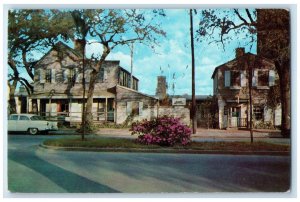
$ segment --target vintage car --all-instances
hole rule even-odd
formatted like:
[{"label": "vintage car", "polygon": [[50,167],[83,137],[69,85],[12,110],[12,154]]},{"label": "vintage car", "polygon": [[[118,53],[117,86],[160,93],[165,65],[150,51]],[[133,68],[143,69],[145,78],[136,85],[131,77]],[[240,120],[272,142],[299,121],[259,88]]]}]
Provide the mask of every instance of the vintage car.
[{"label": "vintage car", "polygon": [[41,132],[47,133],[48,131],[57,130],[58,130],[57,122],[49,121],[45,120],[43,117],[33,114],[10,114],[8,118],[8,131],[11,132],[17,132],[26,131],[30,133],[31,135],[35,135]]}]

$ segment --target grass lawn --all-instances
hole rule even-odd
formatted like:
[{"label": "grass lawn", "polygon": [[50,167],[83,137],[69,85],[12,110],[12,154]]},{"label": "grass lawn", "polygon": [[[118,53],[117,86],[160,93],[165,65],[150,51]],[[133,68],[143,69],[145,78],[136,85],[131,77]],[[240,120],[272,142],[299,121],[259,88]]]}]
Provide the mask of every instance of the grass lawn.
[{"label": "grass lawn", "polygon": [[75,147],[98,148],[116,148],[139,149],[157,149],[157,150],[166,148],[182,150],[182,149],[205,150],[210,150],[233,151],[290,151],[290,145],[282,145],[263,142],[256,142],[252,143],[244,142],[192,142],[186,146],[176,145],[172,147],[164,147],[156,145],[144,145],[137,143],[133,139],[115,138],[110,138],[99,137],[95,138],[87,138],[83,142],[80,138],[72,139],[63,139],[65,138],[60,139],[46,140],[43,144],[48,146],[65,147]]}]

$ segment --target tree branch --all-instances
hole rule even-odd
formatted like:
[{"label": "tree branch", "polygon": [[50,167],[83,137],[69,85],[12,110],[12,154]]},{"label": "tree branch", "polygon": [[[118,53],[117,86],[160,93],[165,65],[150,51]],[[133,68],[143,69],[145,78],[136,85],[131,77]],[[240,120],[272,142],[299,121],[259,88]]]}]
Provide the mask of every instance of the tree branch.
[{"label": "tree branch", "polygon": [[248,17],[250,20],[251,24],[255,22],[254,21],[249,10],[250,9],[245,9]]}]

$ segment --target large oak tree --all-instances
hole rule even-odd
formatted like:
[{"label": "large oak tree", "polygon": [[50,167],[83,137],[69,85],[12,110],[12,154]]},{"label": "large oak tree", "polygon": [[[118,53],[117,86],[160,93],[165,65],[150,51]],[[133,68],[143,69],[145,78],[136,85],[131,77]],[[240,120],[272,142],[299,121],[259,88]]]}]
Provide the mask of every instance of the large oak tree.
[{"label": "large oak tree", "polygon": [[165,32],[160,27],[159,17],[165,16],[163,10],[150,10],[128,9],[95,9],[91,10],[75,10],[71,12],[75,23],[77,32],[76,33],[77,37],[82,41],[83,49],[83,53],[87,43],[91,42],[100,44],[103,48],[91,58],[95,61],[95,65],[92,67],[92,71],[90,74],[90,80],[87,92],[87,101],[85,109],[84,123],[84,127],[89,130],[93,123],[92,109],[93,97],[96,80],[104,62],[110,53],[117,47],[134,43],[140,43],[153,48],[158,42],[159,37],[165,36]]},{"label": "large oak tree", "polygon": [[29,96],[33,91],[33,87],[31,83],[34,77],[34,66],[38,58],[35,57],[34,53],[46,52],[54,43],[61,39],[66,39],[71,29],[69,21],[63,18],[62,14],[56,10],[39,10],[23,9],[21,10],[9,10],[8,17],[8,67],[9,65],[8,85],[10,89],[9,100],[9,104],[10,112],[12,113],[16,112],[16,105],[14,97],[16,89],[18,84],[25,87]]}]

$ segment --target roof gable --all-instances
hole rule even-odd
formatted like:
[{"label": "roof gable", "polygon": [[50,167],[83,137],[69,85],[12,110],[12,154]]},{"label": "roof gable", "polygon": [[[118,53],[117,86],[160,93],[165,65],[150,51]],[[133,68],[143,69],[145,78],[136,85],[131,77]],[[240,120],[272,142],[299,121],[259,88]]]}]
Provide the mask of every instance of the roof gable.
[{"label": "roof gable", "polygon": [[50,56],[53,51],[68,53],[69,53],[68,56],[72,55],[71,54],[75,56],[79,60],[81,57],[82,59],[82,54],[75,50],[70,47],[64,43],[60,41],[54,45],[40,60],[38,60],[34,66],[35,67],[39,66],[48,56]]},{"label": "roof gable", "polygon": [[238,62],[241,59],[245,57],[249,57],[248,58],[252,56],[261,60],[263,60],[267,62],[271,65],[275,64],[274,63],[273,61],[264,57],[254,54],[247,52],[249,53],[245,53],[244,55],[237,58],[235,58],[227,62],[220,65],[215,68],[211,78],[213,79],[218,69],[219,69],[226,66],[228,67],[230,66],[234,66],[234,64]]}]

